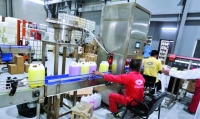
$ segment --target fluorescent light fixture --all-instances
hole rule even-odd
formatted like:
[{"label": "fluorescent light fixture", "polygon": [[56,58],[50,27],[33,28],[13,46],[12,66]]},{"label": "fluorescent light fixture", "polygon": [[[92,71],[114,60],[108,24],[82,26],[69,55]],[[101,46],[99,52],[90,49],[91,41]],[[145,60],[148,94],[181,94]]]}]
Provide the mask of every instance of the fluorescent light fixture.
[{"label": "fluorescent light fixture", "polygon": [[162,28],[162,30],[177,30],[177,28],[164,28],[166,27]]},{"label": "fluorescent light fixture", "polygon": [[44,1],[38,0],[29,0],[29,1],[39,4],[44,5]]}]

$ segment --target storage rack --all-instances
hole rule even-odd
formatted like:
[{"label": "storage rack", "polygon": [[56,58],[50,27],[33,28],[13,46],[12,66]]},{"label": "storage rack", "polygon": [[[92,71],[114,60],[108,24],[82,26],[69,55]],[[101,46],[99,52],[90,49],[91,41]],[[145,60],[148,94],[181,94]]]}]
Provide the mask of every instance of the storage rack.
[{"label": "storage rack", "polygon": [[163,63],[164,65],[166,61],[166,59],[168,54],[169,46],[170,41],[162,40],[161,39],[160,50],[159,54],[159,58]]}]

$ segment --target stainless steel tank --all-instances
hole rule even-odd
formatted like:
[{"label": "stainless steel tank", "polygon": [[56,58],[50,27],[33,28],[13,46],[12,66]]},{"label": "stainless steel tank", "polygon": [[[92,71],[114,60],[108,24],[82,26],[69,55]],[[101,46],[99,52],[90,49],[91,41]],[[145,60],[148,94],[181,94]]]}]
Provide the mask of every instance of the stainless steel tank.
[{"label": "stainless steel tank", "polygon": [[[149,11],[138,4],[134,2],[131,3],[117,4],[109,5],[105,5],[102,12],[101,25],[101,32],[102,40],[107,51],[110,52],[114,53],[113,62],[112,67],[116,67],[112,69],[112,73],[115,74],[120,74],[124,73],[126,59],[137,59],[142,60],[143,56],[144,47],[146,42],[149,26],[151,14]],[[108,97],[109,93],[114,92],[118,92],[119,88],[107,87],[106,90],[101,91],[99,92],[102,96],[103,102],[107,103],[108,105]],[[101,62],[102,61],[106,61],[107,59],[107,54],[100,48],[98,52],[98,59],[97,61],[98,67]]]}]

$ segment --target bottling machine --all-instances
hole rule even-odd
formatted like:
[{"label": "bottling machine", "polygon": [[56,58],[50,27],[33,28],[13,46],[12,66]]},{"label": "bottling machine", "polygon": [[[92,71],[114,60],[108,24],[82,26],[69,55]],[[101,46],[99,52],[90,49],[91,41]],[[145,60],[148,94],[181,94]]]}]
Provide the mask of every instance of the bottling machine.
[{"label": "bottling machine", "polygon": [[[112,58],[113,57],[111,66],[111,70],[112,74],[123,74],[125,71],[125,64],[127,59],[137,59],[140,61],[142,61],[144,48],[147,38],[151,14],[150,12],[141,6],[135,3],[126,3],[124,4],[110,5],[106,5],[103,9],[101,21],[101,30],[102,42],[103,46],[105,46],[106,51],[113,54]],[[99,92],[102,96],[103,102],[104,102],[108,105],[108,94],[114,91],[115,92],[119,92],[121,86],[117,85],[116,86],[112,85],[114,86],[109,86],[104,89],[107,89]],[[102,62],[100,61],[105,61],[107,58],[107,54],[103,49],[99,49],[98,54],[97,67]]]},{"label": "bottling machine", "polygon": [[[55,29],[55,42],[47,41],[43,41],[42,48],[43,57],[42,60],[43,65],[45,66],[45,57],[46,45],[55,45],[54,68],[54,76],[47,76],[45,79],[45,83],[44,87],[41,87],[32,89],[27,86],[21,88],[15,89],[18,91],[12,96],[8,96],[10,90],[6,89],[0,93],[0,100],[3,100],[4,104],[0,103],[0,107],[2,107],[24,103],[28,102],[37,101],[37,119],[41,118],[40,117],[40,103],[47,115],[47,119],[51,118],[56,119],[67,114],[71,113],[70,111],[60,114],[59,113],[59,109],[61,104],[69,108],[72,108],[65,104],[64,104],[62,100],[66,93],[70,91],[74,91],[74,98],[73,105],[75,105],[76,99],[76,90],[87,87],[96,86],[104,86],[105,82],[103,78],[97,76],[95,77],[90,75],[92,74],[70,77],[65,74],[66,56],[66,47],[79,47],[79,45],[70,43],[70,38],[71,32],[74,28],[83,32],[88,32],[96,39],[92,33],[86,29],[77,25],[77,21],[71,20],[61,20],[49,19],[46,21],[53,25]],[[125,4],[105,5],[103,9],[101,23],[101,32],[102,40],[99,44],[101,47],[98,52],[97,66],[108,58],[111,66],[111,74],[120,74],[124,73],[126,59],[137,59],[141,62],[148,31],[151,14],[150,12],[141,6],[136,3],[123,3]],[[59,47],[63,47],[63,54],[62,75],[58,75],[58,65]],[[106,102],[108,94],[114,89],[110,88],[115,84],[110,85],[112,86],[108,86],[104,89],[109,90],[108,93],[101,93],[103,101]],[[69,37],[65,38],[67,34]],[[110,58],[107,57],[109,53]],[[46,99],[45,104],[44,101],[45,97]]]}]

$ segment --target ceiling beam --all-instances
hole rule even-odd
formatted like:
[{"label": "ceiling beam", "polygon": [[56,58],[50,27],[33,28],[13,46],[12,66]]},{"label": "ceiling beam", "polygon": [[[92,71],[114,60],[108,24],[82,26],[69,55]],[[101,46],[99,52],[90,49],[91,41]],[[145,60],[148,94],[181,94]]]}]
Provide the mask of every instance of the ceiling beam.
[{"label": "ceiling beam", "polygon": [[63,2],[74,1],[72,0],[53,0],[51,1],[46,1],[45,4],[49,4],[47,5],[54,4]]}]

